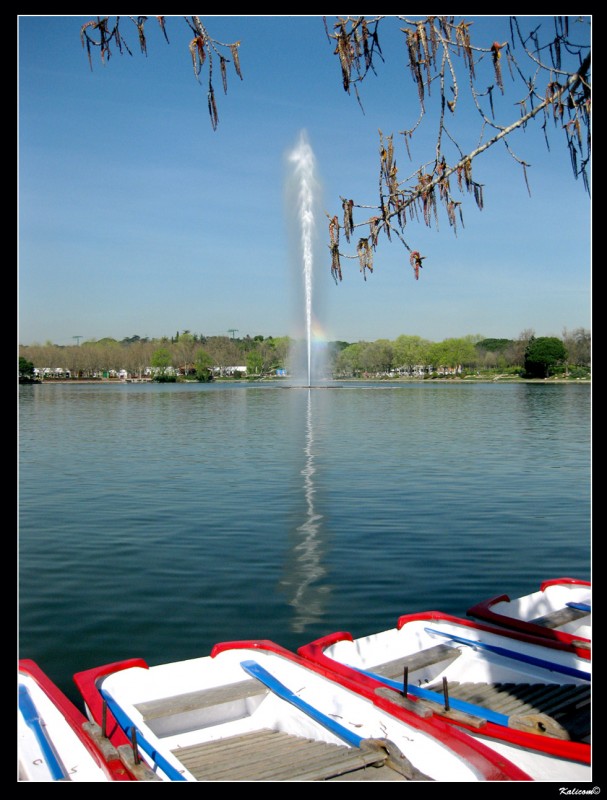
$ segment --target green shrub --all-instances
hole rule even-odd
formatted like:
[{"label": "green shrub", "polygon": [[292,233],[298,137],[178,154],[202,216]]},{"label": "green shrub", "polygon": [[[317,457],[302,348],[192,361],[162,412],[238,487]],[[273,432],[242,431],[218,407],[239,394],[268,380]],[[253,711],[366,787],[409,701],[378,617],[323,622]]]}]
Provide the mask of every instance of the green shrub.
[{"label": "green shrub", "polygon": [[583,367],[574,367],[570,369],[568,374],[570,378],[575,379],[586,379],[590,378],[590,372],[587,368]]}]

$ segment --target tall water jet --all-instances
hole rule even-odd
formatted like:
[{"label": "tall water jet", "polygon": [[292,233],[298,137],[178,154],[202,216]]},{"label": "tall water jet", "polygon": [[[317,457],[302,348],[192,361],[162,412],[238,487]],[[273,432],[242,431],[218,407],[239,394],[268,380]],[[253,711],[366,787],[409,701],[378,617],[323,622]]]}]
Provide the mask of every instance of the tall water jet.
[{"label": "tall water jet", "polygon": [[291,354],[292,372],[294,377],[301,373],[303,360],[303,371],[306,377],[308,387],[312,386],[313,378],[320,376],[320,351],[313,352],[314,290],[315,249],[317,245],[316,236],[316,219],[320,188],[316,173],[316,163],[314,154],[305,132],[302,132],[296,146],[288,155],[289,168],[288,187],[290,194],[287,203],[294,216],[292,220],[297,227],[298,253],[296,262],[300,260],[300,278],[303,282],[304,344],[304,357],[301,359],[301,343],[299,343],[299,366],[296,352]]}]

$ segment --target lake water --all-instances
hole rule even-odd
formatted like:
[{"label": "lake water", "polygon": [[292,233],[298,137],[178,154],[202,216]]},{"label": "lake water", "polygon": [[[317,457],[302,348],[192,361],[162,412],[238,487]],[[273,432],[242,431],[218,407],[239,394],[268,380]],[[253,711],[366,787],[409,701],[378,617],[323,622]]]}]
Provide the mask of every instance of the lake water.
[{"label": "lake water", "polygon": [[543,579],[566,576],[590,579],[590,387],[585,385],[423,383],[350,383],[319,388],[289,388],[282,384],[51,385],[19,387],[19,656],[35,659],[72,699],[78,698],[71,677],[75,671],[129,657],[143,657],[151,664],[206,655],[215,642],[245,638],[269,638],[291,649],[338,629],[359,636],[394,626],[399,614],[434,609],[460,615],[474,602],[502,592],[515,595],[535,590]]}]

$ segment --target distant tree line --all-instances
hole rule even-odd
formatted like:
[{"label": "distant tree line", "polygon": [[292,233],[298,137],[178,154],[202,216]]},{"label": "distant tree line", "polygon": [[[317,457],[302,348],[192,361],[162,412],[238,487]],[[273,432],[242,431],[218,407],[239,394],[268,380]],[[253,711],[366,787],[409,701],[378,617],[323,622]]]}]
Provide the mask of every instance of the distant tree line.
[{"label": "distant tree line", "polygon": [[[402,335],[393,340],[383,339],[355,342],[335,341],[328,344],[327,357],[329,370],[334,378],[348,378],[393,376],[416,377],[457,376],[482,372],[512,374],[530,378],[565,374],[571,377],[588,377],[591,366],[591,335],[585,328],[570,331],[564,330],[562,337],[536,337],[532,330],[523,331],[517,339],[494,339],[473,335],[434,342],[415,335]],[[51,375],[69,374],[72,379],[100,377],[124,371],[131,377],[143,377],[151,372],[158,381],[182,376],[204,381],[220,374],[231,375],[236,367],[245,367],[248,377],[260,377],[289,369],[289,356],[295,341],[288,337],[247,336],[240,338],[225,336],[201,336],[186,330],[171,337],[152,339],[133,336],[120,341],[110,338],[64,346],[50,343],[20,346],[19,376],[23,383],[34,378],[38,370],[51,369]]]},{"label": "distant tree line", "polygon": [[402,335],[393,340],[381,339],[371,343],[360,342],[343,347],[336,355],[333,365],[334,377],[361,377],[367,375],[397,373],[404,376],[419,377],[430,375],[458,375],[490,371],[517,374],[523,377],[547,377],[560,373],[577,377],[588,376],[590,369],[590,333],[583,328],[570,332],[565,331],[562,337],[535,337],[533,331],[523,331],[517,339],[488,339],[478,335],[433,342],[417,336]]},{"label": "distant tree line", "polygon": [[130,376],[143,377],[148,369],[153,368],[155,374],[165,377],[170,374],[192,375],[202,380],[207,378],[214,367],[227,367],[244,366],[250,374],[264,374],[287,364],[291,340],[287,337],[276,338],[259,336],[238,338],[223,336],[208,337],[185,330],[171,337],[151,338],[134,336],[118,340],[109,337],[94,341],[83,341],[77,345],[62,346],[50,343],[20,346],[18,354],[40,370],[48,368],[69,373],[72,378],[91,378],[125,370]]}]

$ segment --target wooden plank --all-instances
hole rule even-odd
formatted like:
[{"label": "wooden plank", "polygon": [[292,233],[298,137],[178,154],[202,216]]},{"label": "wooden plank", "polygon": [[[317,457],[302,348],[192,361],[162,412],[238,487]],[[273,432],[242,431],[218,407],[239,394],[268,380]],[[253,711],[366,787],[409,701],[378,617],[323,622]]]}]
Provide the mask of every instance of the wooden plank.
[{"label": "wooden plank", "polygon": [[408,780],[403,776],[385,764],[379,767],[370,767],[346,773],[329,778],[326,778],[327,782],[387,782]]},{"label": "wooden plank", "polygon": [[403,677],[405,667],[408,668],[409,673],[443,662],[449,662],[457,658],[460,654],[460,650],[451,646],[443,644],[439,644],[430,648],[418,651],[408,656],[399,658],[373,667],[372,671],[384,677],[396,678]]},{"label": "wooden plank", "polygon": [[139,703],[135,706],[146,721],[166,716],[170,716],[189,712],[255,696],[267,695],[268,691],[257,681],[249,679],[238,682],[220,686]]},{"label": "wooden plank", "polygon": [[418,716],[422,718],[432,717],[433,711],[424,704],[409,698],[405,698],[402,693],[397,690],[387,686],[383,686],[375,688],[375,694],[390,701],[395,704],[410,711]]},{"label": "wooden plank", "polygon": [[383,764],[387,753],[310,740],[280,732],[266,730],[174,750],[173,753],[198,780],[237,781],[276,781],[305,780],[310,781],[329,780],[350,771],[364,769],[374,764]]},{"label": "wooden plank", "polygon": [[420,699],[419,704],[425,706],[435,714],[440,714],[440,716],[458,723],[466,724],[473,728],[480,730],[487,725],[487,719],[483,715],[483,708],[479,709],[479,715],[451,708],[447,711],[443,705],[439,706],[435,703]]},{"label": "wooden plank", "polygon": [[[295,776],[291,773],[285,780],[312,781],[321,781],[329,780],[347,773],[355,773],[368,767],[374,769],[375,765],[382,766],[386,758],[385,753],[371,752],[365,752],[358,748],[343,748],[338,745],[328,746],[339,748],[333,752],[327,752],[321,757],[307,759]],[[288,763],[283,766],[290,772]]]},{"label": "wooden plank", "polygon": [[445,712],[444,706],[424,700],[413,700],[409,698],[405,698],[402,693],[397,690],[390,687],[378,687],[374,692],[379,696],[389,700],[400,707],[405,708],[418,716],[422,718],[428,718],[439,713],[443,716],[454,721],[465,723],[475,728],[479,729],[486,726],[487,722],[479,709],[479,715],[474,715],[454,709]]},{"label": "wooden plank", "polygon": [[543,627],[553,629],[564,625],[570,622],[575,621],[589,615],[590,611],[582,609],[573,608],[568,606],[545,615],[529,620],[533,624]]}]

